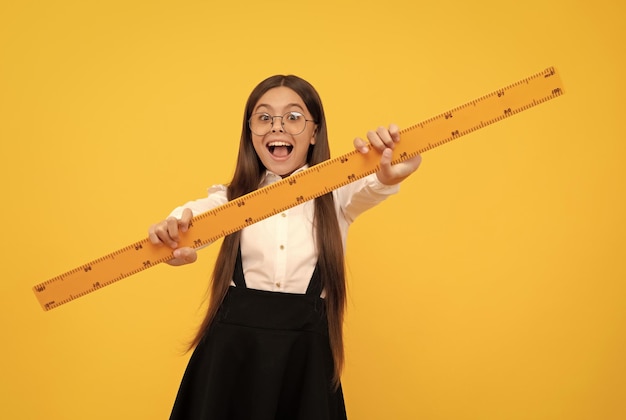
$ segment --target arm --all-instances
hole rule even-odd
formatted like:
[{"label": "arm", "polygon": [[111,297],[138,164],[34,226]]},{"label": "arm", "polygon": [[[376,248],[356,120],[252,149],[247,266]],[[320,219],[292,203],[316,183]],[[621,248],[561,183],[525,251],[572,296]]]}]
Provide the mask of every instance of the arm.
[{"label": "arm", "polygon": [[358,215],[373,207],[399,191],[399,183],[416,171],[422,161],[420,156],[392,165],[392,149],[400,139],[398,126],[392,125],[387,129],[381,126],[375,131],[368,132],[369,146],[362,138],[355,138],[354,147],[362,153],[369,153],[372,148],[381,153],[380,162],[380,170],[375,174],[370,175],[355,182],[347,185],[337,190],[339,206],[347,223],[352,223]]}]

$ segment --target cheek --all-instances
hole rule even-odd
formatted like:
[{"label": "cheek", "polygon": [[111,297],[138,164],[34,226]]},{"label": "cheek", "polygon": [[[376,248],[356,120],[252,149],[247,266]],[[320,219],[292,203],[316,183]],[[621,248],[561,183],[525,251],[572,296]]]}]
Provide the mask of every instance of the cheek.
[{"label": "cheek", "polygon": [[313,146],[309,144],[308,147],[303,147],[299,149],[298,154],[298,160],[303,164],[307,162],[308,160],[309,153],[311,149]]},{"label": "cheek", "polygon": [[252,138],[252,143],[254,148],[258,155],[263,146],[262,143],[262,138],[258,136],[253,135]]}]

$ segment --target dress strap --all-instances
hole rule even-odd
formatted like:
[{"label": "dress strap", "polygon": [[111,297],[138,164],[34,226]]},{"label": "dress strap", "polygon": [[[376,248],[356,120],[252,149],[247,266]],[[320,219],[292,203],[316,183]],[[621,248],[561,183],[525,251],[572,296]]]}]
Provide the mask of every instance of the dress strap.
[{"label": "dress strap", "polygon": [[236,287],[245,288],[247,287],[246,284],[242,266],[241,247],[238,248],[236,261],[233,276],[233,280],[236,286]]},{"label": "dress strap", "polygon": [[319,261],[316,265],[308,286],[306,291],[306,295],[311,295],[316,297],[320,297],[322,290],[322,285],[320,272],[319,265]]}]

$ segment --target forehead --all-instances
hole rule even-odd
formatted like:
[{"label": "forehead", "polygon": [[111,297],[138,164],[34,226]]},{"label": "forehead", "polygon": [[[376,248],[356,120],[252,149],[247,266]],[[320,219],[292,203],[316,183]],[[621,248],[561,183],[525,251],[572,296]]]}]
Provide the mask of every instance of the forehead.
[{"label": "forehead", "polygon": [[261,96],[255,105],[254,109],[257,110],[261,108],[278,111],[285,110],[289,110],[293,108],[299,108],[303,110],[308,110],[302,99],[295,91],[290,88],[284,86],[280,86],[270,89]]}]

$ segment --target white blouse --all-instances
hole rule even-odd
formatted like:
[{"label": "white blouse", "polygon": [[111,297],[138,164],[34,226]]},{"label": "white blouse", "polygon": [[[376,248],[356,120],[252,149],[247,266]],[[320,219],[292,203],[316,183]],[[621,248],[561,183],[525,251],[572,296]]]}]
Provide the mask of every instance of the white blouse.
[{"label": "white blouse", "polygon": [[[279,292],[304,294],[317,262],[318,256],[313,225],[314,204],[312,200],[260,221],[243,229],[241,239],[242,265],[247,287],[255,289]],[[399,190],[399,185],[385,185],[379,182],[375,173],[333,191],[339,225],[345,250],[348,227],[357,216]],[[209,189],[207,198],[191,201],[175,209],[170,215],[180,219],[184,208],[192,209],[194,216],[212,209],[227,202],[227,188],[223,185],[214,185]],[[280,180],[280,176],[267,171],[259,187],[263,187]],[[295,172],[305,170],[306,166]]]}]

